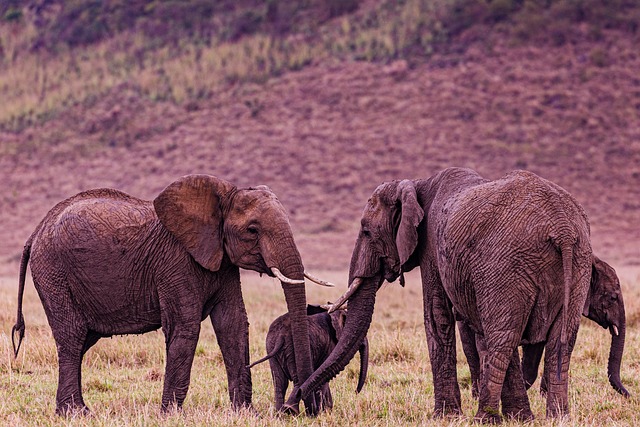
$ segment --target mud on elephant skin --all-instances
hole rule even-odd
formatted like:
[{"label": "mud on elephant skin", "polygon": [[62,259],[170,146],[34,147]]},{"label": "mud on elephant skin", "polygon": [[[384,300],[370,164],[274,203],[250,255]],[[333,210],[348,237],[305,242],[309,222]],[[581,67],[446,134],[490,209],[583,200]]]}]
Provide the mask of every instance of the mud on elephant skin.
[{"label": "mud on elephant skin", "polygon": [[[290,332],[290,317],[287,313],[272,321],[266,339],[267,355],[251,364],[250,368],[269,359],[274,388],[274,400],[276,410],[280,411],[284,403],[285,394],[291,380],[295,386],[299,385],[292,343],[293,339]],[[312,361],[314,369],[318,368],[334,349],[341,336],[347,314],[347,309],[337,310],[328,315],[326,307],[314,305],[308,305],[309,327]],[[369,344],[366,336],[359,348],[360,358],[360,372],[356,392],[360,392],[365,382],[368,369]],[[321,411],[333,409],[333,401],[329,383],[325,383],[316,393],[316,401]]]},{"label": "mud on elephant skin", "polygon": [[[611,332],[611,345],[608,360],[607,373],[611,386],[619,393],[627,398],[631,395],[624,386],[620,378],[620,371],[626,335],[626,324],[624,303],[619,279],[614,269],[608,264],[594,255],[593,259],[590,286],[589,291],[582,314]],[[472,394],[477,397],[481,366],[478,349],[482,344],[475,341],[480,338],[463,322],[459,322],[458,327],[464,352],[466,356],[470,369],[472,384]],[[526,388],[530,388],[537,378],[539,366],[544,349],[544,344],[523,345],[522,370]],[[546,395],[548,379],[543,375],[541,386],[541,392]],[[549,370],[545,370],[546,375],[550,374]]]},{"label": "mud on elephant skin", "polygon": [[[588,220],[581,206],[561,187],[530,172],[515,171],[495,181],[487,180],[470,169],[448,168],[427,179],[395,181],[381,184],[366,203],[350,265],[349,288],[336,304],[349,300],[349,315],[341,338],[329,358],[290,397],[285,406],[294,405],[297,399],[311,395],[317,388],[342,370],[353,356],[371,323],[377,291],[384,280],[393,281],[415,267],[420,266],[423,286],[425,325],[434,381],[435,414],[461,413],[460,391],[456,371],[454,312],[484,335],[488,349],[480,385],[479,408],[475,417],[488,422],[500,422],[499,405],[503,385],[509,390],[510,400],[501,406],[504,416],[526,419],[532,418],[519,362],[518,345],[524,342],[546,342],[545,365],[556,367],[559,374],[551,376],[547,404],[547,416],[568,414],[568,372],[570,358],[588,290],[592,256]],[[494,304],[499,297],[505,303]]]},{"label": "mud on elephant skin", "polygon": [[[166,361],[162,403],[163,410],[183,404],[190,381],[190,373],[202,320],[208,316],[214,328],[226,367],[230,400],[234,407],[250,406],[252,395],[251,375],[249,368],[249,327],[241,290],[239,268],[251,269],[280,279],[290,315],[297,374],[304,381],[312,372],[304,281],[305,273],[285,210],[271,190],[265,186],[241,189],[226,181],[209,175],[187,175],[170,184],[152,201],[141,200],[113,189],[99,189],[82,192],[59,203],[49,211],[26,242],[21,261],[18,297],[17,321],[12,333],[16,357],[25,331],[22,303],[27,265],[30,261],[33,282],[42,302],[57,346],[59,366],[56,412],[62,414],[88,411],[81,392],[81,364],[84,353],[101,338],[114,335],[137,334],[161,328],[166,340]],[[305,401],[308,411],[317,412],[315,403],[312,398]]]}]

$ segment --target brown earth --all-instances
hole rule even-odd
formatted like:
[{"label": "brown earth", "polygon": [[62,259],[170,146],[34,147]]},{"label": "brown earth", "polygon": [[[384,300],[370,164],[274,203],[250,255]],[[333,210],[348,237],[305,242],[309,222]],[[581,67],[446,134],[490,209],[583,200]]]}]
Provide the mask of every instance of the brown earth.
[{"label": "brown earth", "polygon": [[393,179],[427,177],[448,166],[469,166],[489,178],[497,178],[514,169],[528,169],[563,186],[583,204],[591,220],[594,251],[615,266],[640,266],[640,52],[634,40],[625,33],[606,32],[601,42],[579,42],[558,47],[509,47],[478,42],[463,53],[443,55],[411,68],[402,60],[388,65],[365,63],[319,64],[271,80],[263,85],[241,84],[216,94],[211,100],[182,106],[150,102],[133,87],[119,87],[90,107],[78,106],[44,125],[18,134],[0,134],[0,241],[0,273],[16,275],[23,244],[47,210],[60,200],[87,188],[113,187],[149,200],[174,179],[187,173],[210,173],[243,186],[269,184],[287,208],[303,260],[308,268],[346,270],[363,206],[371,192],[381,182]]}]

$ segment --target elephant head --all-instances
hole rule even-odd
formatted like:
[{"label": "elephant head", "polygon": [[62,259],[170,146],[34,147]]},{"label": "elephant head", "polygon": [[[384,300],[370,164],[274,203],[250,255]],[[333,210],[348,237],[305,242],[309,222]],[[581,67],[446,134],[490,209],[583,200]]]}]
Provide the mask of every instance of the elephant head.
[{"label": "elephant head", "polygon": [[608,375],[610,383],[614,389],[627,398],[630,394],[622,384],[620,377],[620,370],[625,341],[626,332],[625,309],[619,280],[615,271],[611,266],[594,255],[592,266],[591,284],[585,305],[583,315],[597,323],[604,328],[609,329],[612,337],[608,361]]},{"label": "elephant head", "polygon": [[336,301],[330,311],[335,310],[348,300],[349,310],[342,336],[336,347],[329,357],[297,391],[295,389],[285,407],[293,412],[296,399],[303,398],[334,377],[344,368],[355,354],[366,335],[371,323],[376,294],[385,279],[391,282],[400,277],[400,283],[404,286],[403,271],[408,271],[418,265],[414,253],[418,243],[418,235],[417,228],[424,216],[424,212],[418,200],[414,181],[405,180],[386,183],[378,187],[367,202],[362,216],[360,229],[350,263],[349,280],[350,285],[346,293]]},{"label": "elephant head", "polygon": [[[162,224],[202,267],[212,271],[219,270],[225,257],[236,266],[277,277],[281,281],[290,317],[298,377],[304,380],[313,372],[310,352],[304,281],[305,273],[300,255],[295,244],[286,212],[272,191],[267,186],[239,189],[228,182],[209,175],[188,175],[169,185],[154,201],[154,208]],[[316,412],[314,401],[305,401],[309,412]]]}]

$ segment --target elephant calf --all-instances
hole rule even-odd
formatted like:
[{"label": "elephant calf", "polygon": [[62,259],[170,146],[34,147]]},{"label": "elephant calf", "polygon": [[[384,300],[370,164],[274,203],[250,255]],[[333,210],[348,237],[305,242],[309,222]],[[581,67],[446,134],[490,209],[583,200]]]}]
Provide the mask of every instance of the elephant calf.
[{"label": "elephant calf", "polygon": [[[272,321],[266,339],[266,348],[268,353],[265,357],[251,364],[250,368],[269,359],[274,386],[275,402],[275,410],[280,410],[284,403],[285,394],[290,380],[294,382],[294,387],[298,385],[296,366],[293,349],[293,341],[290,330],[290,319],[289,314],[285,314]],[[307,311],[309,322],[309,331],[313,368],[317,369],[334,349],[342,332],[346,317],[346,310],[341,310],[328,314],[325,308],[313,305],[308,305]],[[356,391],[360,392],[365,382],[368,368],[368,341],[365,337],[359,348],[360,356],[360,373]],[[334,407],[328,381],[317,392],[316,401],[321,411]]]}]

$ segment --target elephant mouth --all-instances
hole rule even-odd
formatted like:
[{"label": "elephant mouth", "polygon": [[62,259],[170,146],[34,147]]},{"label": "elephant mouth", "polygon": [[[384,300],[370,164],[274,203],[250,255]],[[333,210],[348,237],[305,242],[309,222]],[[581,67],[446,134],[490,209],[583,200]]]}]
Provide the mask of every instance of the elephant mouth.
[{"label": "elephant mouth", "polygon": [[381,271],[383,272],[382,276],[390,283],[395,281],[401,275],[401,271],[399,261],[393,259],[389,257],[381,258]]}]

